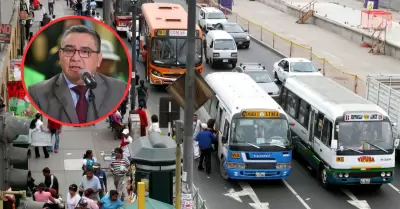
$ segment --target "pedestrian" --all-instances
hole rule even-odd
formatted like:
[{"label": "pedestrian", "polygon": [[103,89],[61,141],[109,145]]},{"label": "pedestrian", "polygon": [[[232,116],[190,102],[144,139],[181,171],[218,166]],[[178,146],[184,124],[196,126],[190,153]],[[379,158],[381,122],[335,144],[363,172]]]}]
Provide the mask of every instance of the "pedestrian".
[{"label": "pedestrian", "polygon": [[139,109],[136,110],[136,114],[138,114],[140,118],[140,130],[141,136],[146,136],[146,129],[148,126],[147,114],[144,108],[144,106],[143,101],[139,101]]},{"label": "pedestrian", "polygon": [[102,199],[108,191],[107,182],[107,176],[104,170],[101,169],[101,167],[100,163],[96,162],[93,166],[94,175],[99,179],[102,188],[99,192],[99,196],[101,200]]},{"label": "pedestrian", "polygon": [[124,129],[122,132],[123,135],[121,140],[120,147],[123,151],[123,155],[128,158],[130,157],[129,144],[131,144],[133,141],[132,137],[129,135],[129,131],[128,129]]},{"label": "pedestrian", "polygon": [[119,197],[122,201],[124,198],[124,178],[127,172],[130,165],[128,158],[123,155],[123,150],[120,148],[116,148],[114,152],[115,152],[116,156],[115,157],[110,164],[110,169],[113,174],[114,181],[114,185],[118,193],[118,199]]},{"label": "pedestrian", "polygon": [[147,109],[147,100],[149,95],[148,90],[149,89],[145,86],[144,81],[145,80],[140,80],[140,84],[137,88],[137,93],[138,103],[143,102],[143,108]]},{"label": "pedestrian", "polygon": [[75,209],[77,206],[81,198],[81,196],[77,193],[78,187],[76,184],[71,184],[69,187],[69,191],[67,195],[66,204],[66,209]]},{"label": "pedestrian", "polygon": [[[200,151],[200,158],[198,168],[198,170],[204,170],[203,163],[204,161],[206,169],[205,167],[205,169],[207,174],[210,174],[211,170],[211,154],[213,150],[212,146],[213,144],[216,140],[216,134],[215,134],[208,130],[203,130],[198,133],[195,139],[198,143]],[[210,126],[207,126],[208,129],[210,129]]]},{"label": "pedestrian", "polygon": [[75,3],[76,15],[78,16],[82,16],[83,9],[82,0],[77,0],[76,5]]},{"label": "pedestrian", "polygon": [[85,193],[86,190],[90,189],[94,190],[93,191],[88,197],[93,200],[98,201],[100,200],[99,196],[99,192],[101,189],[101,185],[99,179],[94,175],[93,170],[94,169],[91,168],[87,169],[86,174],[83,176],[79,186],[79,191],[83,193],[83,196],[86,196]]},{"label": "pedestrian", "polygon": [[55,0],[48,0],[49,14],[52,15],[54,14],[54,6]]},{"label": "pedestrian", "polygon": [[82,16],[89,16],[88,11],[88,5],[87,0],[81,0],[82,8]]},{"label": "pedestrian", "polygon": [[96,201],[92,200],[93,199],[89,198],[94,192],[93,193],[93,189],[89,188],[90,189],[85,190],[84,195],[81,200],[82,203],[82,200],[86,200],[87,202],[87,208],[90,209],[99,209],[99,206],[98,206]]},{"label": "pedestrian", "polygon": [[[32,132],[45,132],[44,128],[43,127],[43,123],[41,120],[42,115],[40,113],[36,113],[35,117],[36,118],[32,120],[30,124],[30,134],[31,136]],[[49,158],[50,156],[48,152],[47,147],[42,147],[45,158]],[[36,158],[40,158],[39,146],[38,148],[37,146],[34,148],[35,152],[35,156]]]},{"label": "pedestrian", "polygon": [[150,134],[156,132],[161,134],[161,130],[159,126],[159,119],[157,115],[152,115],[151,118],[151,124],[149,128],[148,132],[149,136]]},{"label": "pedestrian", "polygon": [[[138,35],[136,38],[136,61],[139,61],[140,49],[140,38]],[[134,24],[133,22],[132,24]]]},{"label": "pedestrian", "polygon": [[64,204],[62,198],[58,195],[54,189],[50,189],[49,191],[51,194],[54,200],[54,202],[51,202],[50,200],[46,203],[44,204],[43,208],[48,209],[62,209],[64,208]]},{"label": "pedestrian", "polygon": [[127,110],[128,98],[128,94],[121,103],[122,104],[118,107],[120,108],[118,108],[122,118],[124,118],[125,113],[126,115]]},{"label": "pedestrian", "polygon": [[42,20],[42,26],[44,26],[51,22],[51,20],[50,16],[46,13],[45,13]]},{"label": "pedestrian", "polygon": [[48,129],[50,130],[51,136],[52,138],[54,135],[54,150],[53,147],[48,148],[49,151],[53,151],[53,149],[55,153],[58,153],[59,149],[60,133],[61,133],[62,125],[54,121],[49,119],[48,122]]},{"label": "pedestrian", "polygon": [[193,139],[194,155],[194,159],[196,159],[200,157],[199,146],[198,147],[198,142],[195,141],[197,135],[201,130],[202,129],[201,126],[202,123],[201,122],[198,118],[198,115],[196,114],[194,114],[193,121]]},{"label": "pedestrian", "polygon": [[59,194],[59,183],[57,177],[53,175],[48,167],[45,167],[42,171],[44,178],[44,183],[46,187],[50,189],[54,189],[55,190],[57,195]]},{"label": "pedestrian", "polygon": [[102,198],[100,202],[99,203],[99,207],[100,205],[101,209],[118,209],[123,207],[124,205],[122,201],[118,198],[119,194],[118,191],[114,190],[110,190],[109,195]]},{"label": "pedestrian", "polygon": [[50,192],[45,191],[46,187],[44,183],[40,183],[37,188],[37,190],[34,194],[34,197],[36,202],[41,202],[46,203],[50,200],[51,202],[55,202],[53,197],[52,196]]},{"label": "pedestrian", "polygon": [[87,150],[83,157],[82,164],[83,175],[85,175],[87,170],[88,169],[92,168],[93,164],[98,161],[97,160],[94,156],[92,150]]},{"label": "pedestrian", "polygon": [[89,206],[87,199],[81,198],[76,207],[76,209],[89,209],[89,208],[88,204]]}]

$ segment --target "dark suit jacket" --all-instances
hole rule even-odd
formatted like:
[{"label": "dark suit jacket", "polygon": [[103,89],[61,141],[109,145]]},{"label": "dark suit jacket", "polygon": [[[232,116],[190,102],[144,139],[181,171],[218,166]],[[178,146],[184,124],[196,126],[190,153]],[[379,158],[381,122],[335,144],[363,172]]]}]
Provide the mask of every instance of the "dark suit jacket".
[{"label": "dark suit jacket", "polygon": [[[60,121],[72,124],[79,124],[78,118],[72,97],[66,81],[63,74],[58,74],[50,79],[40,82],[29,87],[28,92],[33,101],[38,107],[38,108],[49,116]],[[127,87],[127,83],[117,79],[100,74],[96,74],[95,79],[97,83],[97,88],[93,89],[93,93],[95,97],[95,103],[99,118],[103,117],[119,105],[119,102],[124,95],[124,93]],[[95,120],[93,105],[89,103],[87,118],[87,122]]]}]

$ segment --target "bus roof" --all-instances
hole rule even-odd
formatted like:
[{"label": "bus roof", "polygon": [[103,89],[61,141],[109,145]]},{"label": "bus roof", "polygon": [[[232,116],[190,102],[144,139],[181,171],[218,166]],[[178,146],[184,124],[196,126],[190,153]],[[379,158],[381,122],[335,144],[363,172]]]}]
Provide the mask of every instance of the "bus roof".
[{"label": "bus roof", "polygon": [[316,107],[332,118],[330,119],[335,119],[336,117],[343,116],[344,112],[351,111],[366,112],[377,111],[387,116],[387,113],[383,109],[364,98],[351,91],[333,80],[329,78],[321,76],[300,76],[298,77],[294,77],[288,78],[285,84],[285,87],[306,101],[311,105]]},{"label": "bus roof", "polygon": [[247,74],[234,72],[217,72],[209,74],[205,77],[205,80],[214,91],[228,112],[230,113],[231,117],[235,114],[247,109],[262,110],[267,109],[280,111],[278,112],[285,114],[283,110],[276,101],[272,98],[249,76]]},{"label": "bus roof", "polygon": [[[146,3],[142,5],[141,9],[146,21],[148,26],[150,30],[163,29],[180,29],[187,30],[187,20],[188,16],[186,10],[182,6],[178,4],[168,3]],[[198,30],[200,29],[197,25],[196,28]]]}]

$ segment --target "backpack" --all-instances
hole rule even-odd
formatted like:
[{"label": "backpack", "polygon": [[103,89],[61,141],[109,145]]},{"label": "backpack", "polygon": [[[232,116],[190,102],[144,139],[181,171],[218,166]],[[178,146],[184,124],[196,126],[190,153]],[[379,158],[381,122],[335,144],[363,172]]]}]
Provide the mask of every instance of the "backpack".
[{"label": "backpack", "polygon": [[[86,167],[88,168],[92,168],[94,163],[95,163],[95,161],[93,157],[91,160],[87,160],[86,158]],[[84,170],[84,166],[82,164],[82,170]]]}]

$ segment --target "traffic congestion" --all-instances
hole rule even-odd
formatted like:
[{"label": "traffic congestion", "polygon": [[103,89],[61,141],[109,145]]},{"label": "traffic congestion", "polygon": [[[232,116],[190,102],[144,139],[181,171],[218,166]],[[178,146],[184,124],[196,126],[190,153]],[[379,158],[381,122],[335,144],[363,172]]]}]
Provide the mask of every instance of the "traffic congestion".
[{"label": "traffic congestion", "polygon": [[[220,131],[219,146],[212,159],[212,173],[207,176],[202,173],[195,173],[195,183],[203,192],[209,208],[295,208],[397,208],[400,203],[398,199],[400,183],[398,179],[393,178],[396,171],[394,151],[399,142],[389,135],[393,125],[384,111],[362,98],[324,77],[310,61],[300,58],[283,58],[254,41],[235,23],[230,23],[215,8],[209,9],[198,7],[198,36],[203,37],[201,44],[196,44],[197,55],[204,62],[197,62],[196,67],[202,74],[206,81],[216,92],[219,101],[208,101],[197,113],[202,121],[212,118],[222,121],[218,125]],[[159,99],[168,95],[163,86],[172,81],[164,82],[163,77],[168,71],[166,56],[174,67],[174,73],[179,75],[181,48],[185,41],[173,36],[184,36],[184,33],[167,28],[152,28],[155,32],[154,39],[158,35],[173,39],[178,48],[158,55],[158,60],[144,62],[148,45],[154,45],[142,41],[147,38],[140,35],[141,56],[137,67],[140,78],[147,79],[151,96],[148,101],[150,113],[158,111]],[[230,135],[242,128],[247,136],[258,133],[253,130],[278,119],[286,121],[287,126],[276,124],[281,133],[267,139],[264,134],[271,132],[266,130],[252,141],[242,141],[239,135]],[[344,138],[357,132],[365,134],[371,134],[343,145]],[[200,18],[206,16],[206,11],[215,12],[212,23]],[[176,0],[160,1],[156,3],[177,3],[187,10],[186,3]],[[255,97],[264,98],[273,98],[263,106],[261,101],[250,100]],[[245,173],[249,166],[257,166],[250,175]],[[231,143],[227,147],[222,147],[227,141],[235,141],[236,145]],[[270,179],[267,181],[250,181],[255,179]],[[179,57],[166,55],[171,51]],[[249,163],[252,157],[256,159],[257,163]],[[132,40],[132,35],[128,34],[128,39]],[[159,43],[161,48],[166,43]],[[280,95],[285,95],[285,102]],[[235,38],[234,33],[241,34]],[[147,10],[141,10],[145,15]],[[269,167],[273,162],[275,166]],[[127,40],[126,45],[131,45]]]}]

